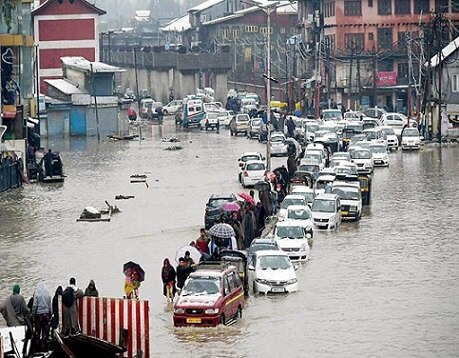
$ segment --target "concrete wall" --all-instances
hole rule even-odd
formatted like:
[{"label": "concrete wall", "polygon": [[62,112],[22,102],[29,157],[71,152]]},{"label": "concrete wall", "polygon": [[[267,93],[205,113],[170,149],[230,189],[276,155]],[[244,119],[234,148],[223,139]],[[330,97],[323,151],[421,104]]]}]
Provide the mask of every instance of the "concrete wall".
[{"label": "concrete wall", "polygon": [[[116,105],[115,107],[98,107],[99,127],[100,137],[103,139],[110,135],[115,135],[119,133],[118,120],[119,113],[119,109]],[[94,106],[88,106],[86,109],[87,136],[97,136],[97,126],[95,108]]]}]

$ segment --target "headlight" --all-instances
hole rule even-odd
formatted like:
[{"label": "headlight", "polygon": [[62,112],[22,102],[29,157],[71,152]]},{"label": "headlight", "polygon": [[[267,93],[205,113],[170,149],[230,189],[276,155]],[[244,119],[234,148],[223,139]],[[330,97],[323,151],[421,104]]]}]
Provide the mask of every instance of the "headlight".
[{"label": "headlight", "polygon": [[210,308],[205,310],[205,314],[212,315],[217,314],[219,313],[219,309],[217,308],[213,309],[215,308]]},{"label": "headlight", "polygon": [[307,247],[308,245],[307,244],[303,244],[301,247],[300,251],[307,251]]},{"label": "headlight", "polygon": [[367,163],[365,163],[364,166],[366,168],[371,168],[371,164]]},{"label": "headlight", "polygon": [[174,311],[175,314],[183,314],[185,313],[185,309],[183,308],[175,308]]},{"label": "headlight", "polygon": [[297,278],[293,278],[295,279],[288,280],[286,283],[288,284],[292,284],[297,283]]},{"label": "headlight", "polygon": [[357,206],[350,206],[350,211],[357,211]]},{"label": "headlight", "polygon": [[269,282],[266,280],[260,279],[256,279],[255,281],[260,284],[269,285]]}]

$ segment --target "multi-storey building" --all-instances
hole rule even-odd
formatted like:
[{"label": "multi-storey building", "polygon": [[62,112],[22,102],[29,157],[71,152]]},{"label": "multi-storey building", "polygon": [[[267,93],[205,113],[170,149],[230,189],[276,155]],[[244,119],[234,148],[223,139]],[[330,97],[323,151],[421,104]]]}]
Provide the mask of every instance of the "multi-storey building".
[{"label": "multi-storey building", "polygon": [[434,12],[442,12],[446,19],[444,31],[444,45],[457,36],[455,28],[459,22],[459,3],[451,0],[304,0],[300,3],[300,20],[304,27],[303,35],[313,49],[316,73],[312,72],[308,74],[310,79],[315,74],[319,78],[322,95],[321,100],[326,100],[332,96],[336,102],[351,108],[376,105],[384,106],[388,109],[409,112],[416,101],[410,101],[412,88],[420,85],[419,69],[424,65],[418,60],[429,58],[429,51],[434,51],[434,47],[428,45],[432,30],[431,25]]}]

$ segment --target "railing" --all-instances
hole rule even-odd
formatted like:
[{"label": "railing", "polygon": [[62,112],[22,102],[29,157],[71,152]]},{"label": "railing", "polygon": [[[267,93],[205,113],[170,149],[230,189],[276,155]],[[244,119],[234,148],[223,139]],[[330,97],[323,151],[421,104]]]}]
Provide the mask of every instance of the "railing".
[{"label": "railing", "polygon": [[19,174],[18,169],[15,163],[2,163],[0,166],[0,192],[6,191],[10,189],[18,187],[22,185],[22,179]]}]

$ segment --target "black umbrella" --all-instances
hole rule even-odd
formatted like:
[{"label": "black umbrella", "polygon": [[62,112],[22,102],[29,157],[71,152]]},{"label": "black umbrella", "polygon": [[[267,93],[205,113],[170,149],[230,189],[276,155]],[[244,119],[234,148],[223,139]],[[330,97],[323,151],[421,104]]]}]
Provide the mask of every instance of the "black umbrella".
[{"label": "black umbrella", "polygon": [[145,273],[141,266],[138,264],[131,261],[129,261],[123,265],[123,273],[127,274],[125,273],[129,270],[131,270],[133,272],[137,272],[139,282],[143,282],[145,277]]},{"label": "black umbrella", "polygon": [[270,184],[268,182],[264,181],[259,181],[254,185],[254,189],[259,191],[270,190]]}]

